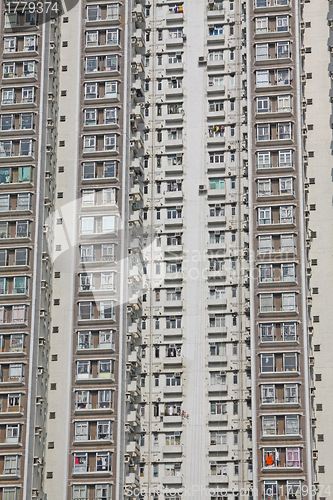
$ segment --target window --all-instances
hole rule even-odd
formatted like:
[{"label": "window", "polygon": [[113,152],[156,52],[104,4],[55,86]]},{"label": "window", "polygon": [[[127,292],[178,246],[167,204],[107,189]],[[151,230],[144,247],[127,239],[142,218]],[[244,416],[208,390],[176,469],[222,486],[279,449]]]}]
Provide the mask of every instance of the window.
[{"label": "window", "polygon": [[281,325],[282,331],[282,337],[284,341],[296,341],[297,339],[296,335],[297,329],[297,324],[295,323],[284,323]]},{"label": "window", "polygon": [[75,422],[75,441],[88,441],[90,437],[89,434],[89,423],[87,422]]},{"label": "window", "polygon": [[291,57],[290,50],[290,46],[289,42],[277,42],[276,47],[276,57],[279,58],[284,58]]},{"label": "window", "polygon": [[15,101],[15,90],[13,89],[2,89],[2,104],[13,104]]},{"label": "window", "polygon": [[209,61],[222,61],[223,59],[223,50],[219,49],[221,50],[217,50],[209,51],[208,57]]},{"label": "window", "polygon": [[291,96],[289,95],[281,95],[283,96],[278,96],[277,101],[277,111],[280,112],[287,112],[291,111]]},{"label": "window", "polygon": [[111,377],[113,374],[113,362],[110,361],[112,360],[104,360],[98,362],[98,378],[111,378]]},{"label": "window", "polygon": [[86,179],[91,179],[95,178],[95,164],[93,163],[83,163],[83,178]]},{"label": "window", "polygon": [[292,139],[292,128],[291,123],[278,123],[278,137],[276,137],[280,140],[283,140]]},{"label": "window", "polygon": [[177,373],[166,374],[166,386],[180,386],[181,384],[181,378],[180,373],[177,372]]},{"label": "window", "polygon": [[282,294],[282,311],[296,311],[296,294],[294,293],[286,293]]},{"label": "window", "polygon": [[13,144],[11,140],[5,140],[0,142],[0,157],[9,157],[13,156],[14,152],[14,149]]},{"label": "window", "polygon": [[33,103],[35,99],[35,91],[33,87],[27,87],[22,89],[22,103]]},{"label": "window", "polygon": [[13,455],[9,456],[5,456],[4,459],[4,472],[2,472],[6,475],[15,475],[19,474],[19,457],[16,455]]},{"label": "window", "polygon": [[220,25],[216,25],[212,27],[209,27],[209,36],[212,36],[223,35],[223,26],[222,24]]},{"label": "window", "polygon": [[264,373],[270,373],[275,372],[275,361],[274,354],[268,354],[264,355],[261,355],[261,372]]},{"label": "window", "polygon": [[5,28],[11,28],[16,27],[18,23],[17,14],[18,13],[13,13],[5,12]]},{"label": "window", "polygon": [[86,83],[85,86],[85,98],[88,99],[96,99],[98,96],[98,83]]},{"label": "window", "polygon": [[218,402],[211,402],[210,405],[210,414],[213,415],[217,415],[226,414],[227,412],[227,405],[226,403]]},{"label": "window", "polygon": [[166,317],[166,328],[169,329],[176,329],[181,328],[181,316],[176,316],[178,317]]},{"label": "window", "polygon": [[212,371],[214,372],[210,372],[210,385],[225,385],[226,383],[226,375],[220,371]]},{"label": "window", "polygon": [[104,302],[100,302],[100,319],[115,319],[115,305],[114,301],[102,301]]},{"label": "window", "polygon": [[79,319],[82,320],[88,320],[93,319],[93,314],[94,310],[93,309],[93,303],[91,302],[80,302],[79,305]]},{"label": "window", "polygon": [[294,222],[294,218],[293,216],[294,212],[294,208],[291,206],[281,206],[280,209],[280,223],[283,224],[290,224]]},{"label": "window", "polygon": [[260,305],[260,313],[271,312],[273,312],[274,308],[273,294],[261,294],[259,295]]},{"label": "window", "polygon": [[26,306],[24,305],[13,305],[12,308],[12,323],[22,323],[26,321]]},{"label": "window", "polygon": [[107,5],[107,9],[106,18],[108,20],[119,20],[120,12],[120,8],[119,4],[114,3],[116,4],[111,4]]},{"label": "window", "polygon": [[301,467],[301,452],[300,448],[286,448],[286,467]]},{"label": "window", "polygon": [[259,281],[260,283],[269,282],[273,281],[273,267],[271,264],[267,264],[265,265],[260,265],[259,268]]},{"label": "window", "polygon": [[12,130],[13,128],[14,123],[13,119],[13,115],[1,115],[1,130],[5,131],[8,130]]},{"label": "window", "polygon": [[291,70],[287,69],[282,69],[280,70],[276,70],[276,85],[290,85],[291,83]]},{"label": "window", "polygon": [[267,436],[276,435],[277,433],[277,426],[276,417],[274,416],[263,416],[262,419],[262,432],[263,436]]},{"label": "window", "polygon": [[98,408],[113,408],[113,392],[110,390],[102,390],[98,391]]},{"label": "window", "polygon": [[269,58],[269,47],[267,43],[259,43],[261,44],[256,44],[255,48],[256,52],[256,59],[257,61],[266,60]]},{"label": "window", "polygon": [[297,354],[295,353],[284,353],[283,356],[283,371],[297,371],[298,367],[297,366]]},{"label": "window", "polygon": [[286,384],[284,387],[284,402],[287,403],[294,403],[298,402],[298,386],[293,384]]},{"label": "window", "polygon": [[271,180],[269,179],[264,179],[262,180],[258,180],[258,196],[267,196],[271,195]]},{"label": "window", "polygon": [[209,189],[216,190],[224,190],[225,188],[225,182],[224,178],[210,178],[209,181]]},{"label": "window", "polygon": [[208,81],[209,86],[223,86],[224,82],[224,79],[223,75],[210,75]]},{"label": "window", "polygon": [[33,26],[37,25],[37,12],[35,12],[25,11],[25,24],[28,25]]},{"label": "window", "polygon": [[75,485],[73,486],[72,495],[72,499],[75,500],[86,500],[87,498],[87,486],[83,485]]},{"label": "window", "polygon": [[281,281],[295,281],[296,277],[295,272],[295,264],[291,263],[293,264],[282,264],[281,269]]},{"label": "window", "polygon": [[31,210],[31,197],[30,193],[19,193],[17,196],[17,205],[16,209],[19,210]]},{"label": "window", "polygon": [[265,404],[274,403],[276,399],[275,396],[275,386],[273,385],[262,385],[261,388],[261,395],[262,403]]},{"label": "window", "polygon": [[115,151],[117,148],[117,136],[114,134],[110,135],[105,135],[104,138],[104,151]]},{"label": "window", "polygon": [[27,78],[36,77],[36,63],[33,61],[25,61],[27,62],[23,62],[23,65],[22,76],[27,77]]},{"label": "window", "polygon": [[6,443],[18,443],[20,439],[20,425],[18,424],[7,424],[6,427]]},{"label": "window", "polygon": [[261,225],[272,224],[273,220],[272,219],[271,207],[260,207],[258,210],[258,224]]},{"label": "window", "polygon": [[257,113],[266,113],[270,111],[270,107],[269,105],[270,101],[268,97],[259,97],[261,98],[257,98]]},{"label": "window", "polygon": [[209,344],[209,348],[210,356],[225,356],[226,354],[226,345],[225,343],[217,342],[210,342]]},{"label": "window", "polygon": [[290,150],[280,150],[279,153],[279,167],[283,168],[286,167],[291,167],[292,165],[292,151]]},{"label": "window", "polygon": [[292,435],[299,434],[300,430],[299,427],[299,416],[297,415],[286,415],[285,418],[285,434],[287,435],[294,434]]},{"label": "window", "polygon": [[98,65],[98,57],[96,56],[88,56],[90,57],[86,57],[86,62],[85,60],[86,66],[86,72],[89,73],[96,72],[99,70]]},{"label": "window", "polygon": [[83,141],[83,152],[92,152],[96,151],[96,136],[84,136]]},{"label": "window", "polygon": [[14,62],[9,62],[11,63],[3,63],[3,78],[14,78],[16,75],[16,67]]},{"label": "window", "polygon": [[111,498],[111,490],[110,485],[103,484],[105,485],[95,485],[95,493],[94,500],[110,500]]},{"label": "window", "polygon": [[255,20],[256,30],[256,34],[267,33],[268,31],[268,17],[257,17]]},{"label": "window", "polygon": [[26,140],[20,140],[19,147],[19,156],[32,156],[34,152],[33,149],[33,140],[29,139],[24,139]]},{"label": "window", "polygon": [[115,232],[116,228],[116,217],[114,216],[103,216],[102,219],[102,232],[104,233],[108,233]]},{"label": "window", "polygon": [[27,277],[23,277],[15,276],[13,282],[13,293],[16,294],[27,294],[28,292],[28,279]]},{"label": "window", "polygon": [[23,51],[35,51],[36,49],[36,36],[34,35],[30,35],[32,36],[24,36],[24,44]]},{"label": "window", "polygon": [[74,472],[79,473],[87,472],[88,470],[88,454],[86,453],[74,453]]},{"label": "window", "polygon": [[84,111],[84,124],[87,125],[96,125],[97,123],[97,111],[98,110],[89,108]]},{"label": "window", "polygon": [[275,331],[274,324],[270,323],[271,324],[260,324],[259,327],[260,333],[260,337],[262,342],[267,342],[274,341],[275,339]]},{"label": "window", "polygon": [[266,141],[270,140],[270,125],[268,124],[264,125],[258,125],[257,128],[257,141]]},{"label": "window", "polygon": [[28,250],[25,248],[17,248],[19,249],[15,249],[15,265],[22,266],[27,265],[28,261]]},{"label": "window", "polygon": [[258,87],[262,87],[269,86],[270,84],[270,79],[269,70],[259,70],[261,71],[256,71],[256,86]]},{"label": "window", "polygon": [[219,461],[215,461],[217,462],[211,462],[210,465],[210,471],[212,476],[226,476],[227,474],[227,465],[225,462]]},{"label": "window", "polygon": [[210,434],[210,445],[218,446],[221,445],[226,445],[227,443],[227,434],[226,432],[218,431],[211,431]]},{"label": "window", "polygon": [[81,234],[93,234],[94,232],[94,217],[82,217],[81,222]]}]

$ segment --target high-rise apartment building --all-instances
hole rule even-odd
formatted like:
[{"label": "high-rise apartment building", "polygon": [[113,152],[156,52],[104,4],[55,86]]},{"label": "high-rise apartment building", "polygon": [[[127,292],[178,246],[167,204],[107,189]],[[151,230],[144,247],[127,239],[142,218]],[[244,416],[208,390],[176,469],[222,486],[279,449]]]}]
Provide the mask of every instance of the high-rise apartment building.
[{"label": "high-rise apartment building", "polygon": [[332,466],[327,458],[333,439],[328,425],[332,404],[330,348],[331,248],[332,171],[331,2],[288,0],[80,0],[70,5],[1,2],[0,208],[0,500],[95,500],[146,499],[275,500],[328,499]]}]

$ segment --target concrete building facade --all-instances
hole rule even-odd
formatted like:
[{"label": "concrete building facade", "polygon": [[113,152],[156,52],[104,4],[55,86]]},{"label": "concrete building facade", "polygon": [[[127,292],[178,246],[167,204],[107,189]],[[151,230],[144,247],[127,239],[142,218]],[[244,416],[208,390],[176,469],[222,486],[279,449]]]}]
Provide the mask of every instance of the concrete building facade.
[{"label": "concrete building facade", "polygon": [[0,208],[0,500],[91,500],[184,498],[290,500],[329,498],[331,433],[325,425],[330,415],[330,245],[329,227],[332,204],[331,3],[290,0],[81,0],[69,6],[54,4],[48,14],[3,3],[1,7]]}]

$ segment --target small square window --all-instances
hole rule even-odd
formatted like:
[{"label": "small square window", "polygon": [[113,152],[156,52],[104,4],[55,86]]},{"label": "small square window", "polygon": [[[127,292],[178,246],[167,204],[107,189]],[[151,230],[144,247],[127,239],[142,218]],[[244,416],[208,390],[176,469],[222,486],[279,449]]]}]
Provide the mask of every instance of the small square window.
[{"label": "small square window", "polygon": [[315,374],[315,381],[322,381],[322,374]]}]

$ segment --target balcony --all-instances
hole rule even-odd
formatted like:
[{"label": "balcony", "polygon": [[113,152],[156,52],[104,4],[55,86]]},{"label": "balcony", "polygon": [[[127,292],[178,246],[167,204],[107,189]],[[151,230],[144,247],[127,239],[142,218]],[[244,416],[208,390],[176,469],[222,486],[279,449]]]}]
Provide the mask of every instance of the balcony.
[{"label": "balcony", "polygon": [[178,309],[183,307],[183,300],[181,299],[177,300],[173,300],[165,301],[164,304],[164,309],[166,310],[173,309],[177,308]]},{"label": "balcony", "polygon": [[211,35],[207,37],[207,43],[210,44],[224,44],[225,42],[225,35],[223,34],[217,34],[215,35]]},{"label": "balcony", "polygon": [[227,413],[225,414],[221,414],[209,415],[208,420],[211,423],[227,423],[228,421],[228,415]]},{"label": "balcony", "polygon": [[207,88],[207,92],[209,95],[212,94],[217,93],[224,94],[225,92],[225,85],[218,85],[208,84]]},{"label": "balcony", "polygon": [[220,136],[210,137],[210,135],[207,139],[207,145],[218,146],[224,146],[226,141],[224,136]]},{"label": "balcony", "polygon": [[208,363],[211,364],[216,364],[227,363],[228,359],[229,358],[225,355],[219,355],[211,356],[212,355],[208,356]]},{"label": "balcony", "polygon": [[172,485],[182,485],[183,481],[183,480],[182,476],[178,475],[180,476],[166,476],[162,478],[162,482],[163,484]]},{"label": "balcony", "polygon": [[183,420],[183,417],[180,415],[164,415],[163,418],[163,423],[166,424],[182,424]]},{"label": "balcony", "polygon": [[162,451],[164,455],[169,454],[182,454],[183,450],[183,449],[182,445],[169,445],[163,447]]},{"label": "balcony", "polygon": [[167,329],[163,330],[163,333],[164,337],[182,337],[183,333],[183,329],[181,328],[169,328],[171,329]]},{"label": "balcony", "polygon": [[222,69],[225,67],[225,63],[223,59],[212,60],[208,58],[207,63],[207,68],[213,70],[219,68],[217,69]]},{"label": "balcony", "polygon": [[209,453],[228,453],[228,445],[226,444],[218,444],[216,445],[210,445],[209,448]]},{"label": "balcony", "polygon": [[183,389],[182,385],[178,385],[172,386],[164,386],[163,389],[164,395],[168,396],[169,395],[173,395],[175,394],[182,395],[183,391]]},{"label": "balcony", "polygon": [[183,95],[183,88],[181,87],[175,87],[170,88],[168,87],[165,91],[166,96],[177,97],[179,97]]},{"label": "balcony", "polygon": [[227,384],[210,384],[208,387],[208,392],[211,393],[226,393],[228,392],[228,388]]},{"label": "balcony", "polygon": [[209,21],[211,18],[212,20],[217,19],[224,19],[225,17],[225,8],[223,7],[223,3],[218,3],[210,2],[208,5],[207,17]]},{"label": "balcony", "polygon": [[228,476],[226,475],[211,475],[213,476],[209,476],[209,483],[212,484],[221,484],[223,483],[227,485],[229,482]]},{"label": "balcony", "polygon": [[[226,195],[226,191],[225,186],[224,188],[220,188],[208,189],[207,194],[209,198],[216,197],[224,196]],[[222,139],[224,140],[224,138],[219,138]],[[216,139],[215,137],[214,139]]]}]

